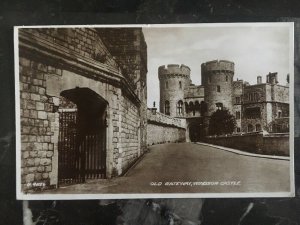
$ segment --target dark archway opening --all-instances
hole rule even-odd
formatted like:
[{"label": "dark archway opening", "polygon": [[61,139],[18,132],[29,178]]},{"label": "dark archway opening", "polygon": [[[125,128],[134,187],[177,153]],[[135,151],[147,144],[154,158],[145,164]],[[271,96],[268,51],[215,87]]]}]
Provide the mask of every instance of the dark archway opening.
[{"label": "dark archway opening", "polygon": [[83,182],[87,179],[105,178],[106,172],[106,118],[108,102],[95,92],[88,88],[75,88],[61,92],[62,97],[72,102],[77,106],[75,110],[62,109],[58,110],[60,115],[58,151],[58,178],[59,184],[79,183]]},{"label": "dark archway opening", "polygon": [[199,124],[191,124],[189,128],[189,133],[191,142],[195,142],[200,141],[201,132],[200,131],[201,128]]},{"label": "dark archway opening", "polygon": [[189,122],[189,127],[188,125],[189,133],[189,137],[191,142],[195,142],[202,141],[204,139],[205,135],[205,133],[203,119],[190,119]]}]

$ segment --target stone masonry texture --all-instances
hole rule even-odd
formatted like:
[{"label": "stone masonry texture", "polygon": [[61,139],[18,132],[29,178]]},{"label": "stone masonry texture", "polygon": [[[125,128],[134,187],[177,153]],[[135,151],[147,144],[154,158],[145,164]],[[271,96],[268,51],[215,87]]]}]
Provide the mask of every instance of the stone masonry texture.
[{"label": "stone masonry texture", "polygon": [[[111,177],[120,175],[140,156],[144,153],[147,147],[146,138],[147,115],[146,110],[146,83],[147,63],[146,45],[141,29],[122,29],[122,41],[114,39],[110,46],[107,37],[111,35],[108,28],[106,34],[94,29],[86,28],[43,28],[39,29],[21,29],[19,33],[19,75],[21,126],[21,176],[22,190],[26,192],[35,189],[57,187],[59,166],[58,161],[59,148],[58,139],[60,133],[59,118],[60,110],[77,109],[76,104],[61,96],[62,91],[73,89],[77,87],[91,89],[107,102],[107,125],[106,132],[107,138],[106,149],[106,177]],[[122,49],[129,49],[133,46],[135,50],[129,55],[122,53]],[[132,70],[132,63],[136,65]]]},{"label": "stone masonry texture", "polygon": [[155,112],[155,114],[152,110],[148,109],[147,113],[148,117],[147,134],[147,142],[148,146],[150,145],[166,143],[185,142],[186,140],[186,129],[185,120],[165,115],[163,113]]}]

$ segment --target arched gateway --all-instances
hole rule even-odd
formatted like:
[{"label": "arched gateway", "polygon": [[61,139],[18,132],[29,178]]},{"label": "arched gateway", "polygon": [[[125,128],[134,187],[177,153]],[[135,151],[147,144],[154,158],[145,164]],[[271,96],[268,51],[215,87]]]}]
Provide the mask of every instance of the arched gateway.
[{"label": "arched gateway", "polygon": [[95,92],[88,88],[76,88],[62,91],[61,96],[68,101],[70,101],[77,106],[70,108],[61,104],[59,110],[59,131],[58,154],[58,184],[78,183],[83,182],[87,179],[96,178],[105,178],[106,174],[106,119],[107,101]]}]

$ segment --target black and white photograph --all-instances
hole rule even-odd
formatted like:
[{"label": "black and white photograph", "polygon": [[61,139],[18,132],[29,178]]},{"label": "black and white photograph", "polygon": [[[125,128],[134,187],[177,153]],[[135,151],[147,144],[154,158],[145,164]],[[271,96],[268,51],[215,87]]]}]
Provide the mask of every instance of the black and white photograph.
[{"label": "black and white photograph", "polygon": [[168,198],[229,197],[291,197],[295,195],[294,176],[294,24],[290,22],[265,23],[142,25],[29,26],[15,27],[14,32],[15,62],[17,199],[83,199]]}]

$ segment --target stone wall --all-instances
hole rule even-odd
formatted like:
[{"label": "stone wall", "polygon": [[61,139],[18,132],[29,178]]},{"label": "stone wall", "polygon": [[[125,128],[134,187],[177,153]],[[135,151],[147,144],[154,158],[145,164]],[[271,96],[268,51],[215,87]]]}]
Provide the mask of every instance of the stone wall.
[{"label": "stone wall", "polygon": [[50,179],[51,175],[54,171],[52,162],[55,160],[54,152],[57,151],[57,135],[54,135],[58,127],[59,114],[53,111],[54,107],[59,107],[60,100],[58,96],[54,97],[46,96],[46,87],[45,74],[51,71],[57,76],[61,76],[62,71],[46,65],[24,58],[19,58],[20,80],[20,105],[21,127],[21,182],[23,186],[23,190],[31,189],[33,182],[43,182],[47,187],[52,183]]},{"label": "stone wall", "polygon": [[97,32],[101,37],[101,39],[120,67],[122,73],[133,88],[135,93],[141,102],[140,111],[140,144],[142,151],[146,151],[147,129],[146,130],[147,122],[147,87],[146,83],[147,69],[147,45],[141,28],[101,28],[97,29]]},{"label": "stone wall", "polygon": [[148,109],[147,114],[148,118],[147,133],[147,142],[148,146],[151,145],[164,143],[181,142],[185,142],[186,138],[185,120],[180,119],[167,116],[161,113],[157,112],[154,113],[151,109]]},{"label": "stone wall", "polygon": [[[85,88],[94,93],[107,103],[106,114],[106,178],[120,175],[146,150],[146,129],[147,121],[142,119],[141,114],[146,118],[146,113],[143,113],[143,108],[146,104],[146,96],[140,98],[120,70],[119,65],[102,41],[100,36],[96,30],[87,28],[65,29],[56,29],[24,29],[19,32],[19,62],[20,78],[19,82],[20,96],[21,138],[21,176],[22,190],[26,191],[36,188],[46,188],[58,186],[59,156],[58,140],[60,131],[59,113],[66,108],[77,108],[75,104],[66,105],[66,101],[60,94],[66,90],[76,90],[76,88]],[[42,187],[34,187],[35,183],[42,184]]]},{"label": "stone wall", "polygon": [[287,86],[279,85],[275,85],[274,88],[274,101],[284,103],[289,103],[289,87]]},{"label": "stone wall", "polygon": [[269,134],[265,135],[262,133],[256,133],[243,134],[239,134],[224,136],[212,136],[206,137],[205,141],[208,143],[237,149],[253,153],[272,155],[278,155],[289,156],[290,153],[289,148],[289,134]]}]

